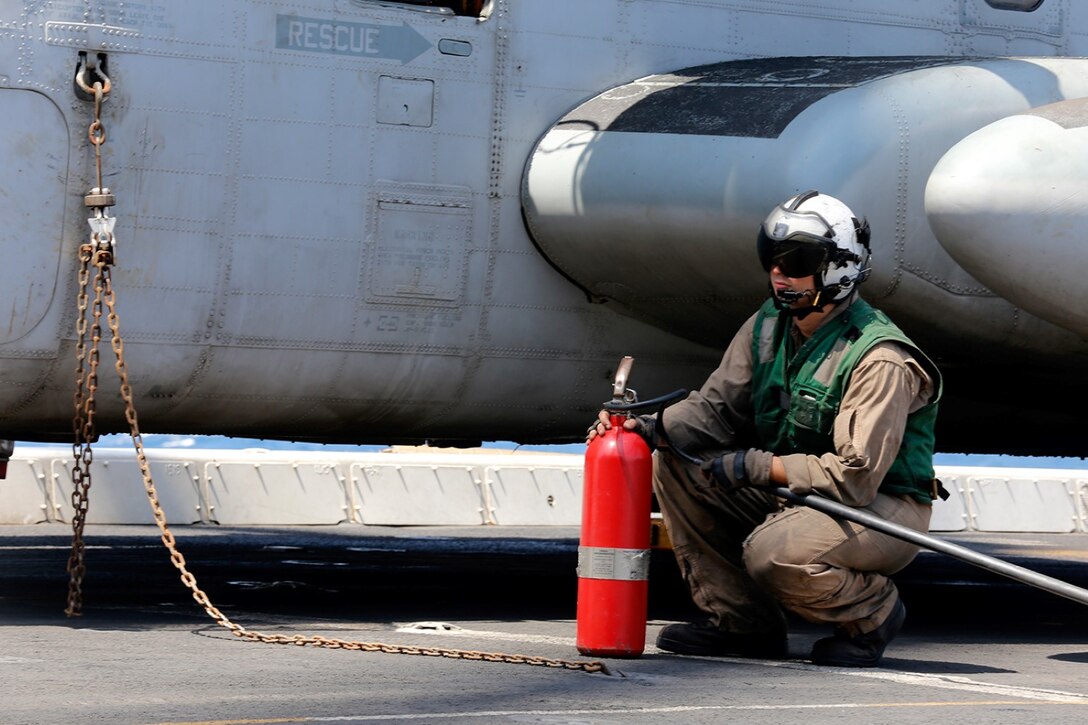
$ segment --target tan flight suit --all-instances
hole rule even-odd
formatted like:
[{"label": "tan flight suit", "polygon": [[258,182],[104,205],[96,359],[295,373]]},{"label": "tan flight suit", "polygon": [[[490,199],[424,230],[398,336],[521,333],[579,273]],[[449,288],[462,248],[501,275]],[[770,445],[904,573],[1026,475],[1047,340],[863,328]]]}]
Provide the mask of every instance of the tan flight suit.
[{"label": "tan flight suit", "polygon": [[[785,635],[786,623],[780,604],[811,622],[837,624],[849,637],[874,630],[890,615],[899,594],[888,576],[906,566],[917,553],[917,547],[805,507],[784,507],[779,498],[753,487],[728,492],[706,478],[698,467],[659,447],[654,461],[654,488],[682,572],[696,604],[721,629],[735,633]],[[792,492],[815,492],[921,532],[927,532],[932,508],[909,497],[878,494],[877,489],[898,453],[908,414],[924,406],[933,392],[933,381],[905,347],[886,341],[872,348],[856,365],[833,425],[834,450],[820,456],[795,454],[781,456]],[[664,422],[672,444],[703,460],[740,448],[762,448],[755,436],[751,395],[753,315],[736,334],[719,367],[698,391],[665,411]],[[847,308],[843,304],[828,319]]]}]

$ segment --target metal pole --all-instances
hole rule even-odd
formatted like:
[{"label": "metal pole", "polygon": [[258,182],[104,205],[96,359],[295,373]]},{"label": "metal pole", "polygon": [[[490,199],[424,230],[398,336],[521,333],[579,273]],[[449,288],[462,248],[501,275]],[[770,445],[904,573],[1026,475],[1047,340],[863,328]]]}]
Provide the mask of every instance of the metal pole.
[{"label": "metal pole", "polygon": [[847,520],[925,548],[954,557],[987,570],[1083,604],[1088,605],[1088,591],[1057,579],[1033,571],[918,532],[874,515],[864,510],[853,508],[817,495],[798,495],[785,488],[773,488],[772,493],[796,505],[805,506],[820,511],[834,518]]}]

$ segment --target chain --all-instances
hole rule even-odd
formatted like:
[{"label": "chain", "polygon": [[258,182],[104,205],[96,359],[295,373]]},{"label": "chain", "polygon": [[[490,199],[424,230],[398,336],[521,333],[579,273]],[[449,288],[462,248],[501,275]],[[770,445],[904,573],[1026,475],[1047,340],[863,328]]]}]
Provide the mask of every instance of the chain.
[{"label": "chain", "polygon": [[[73,545],[68,567],[71,577],[67,615],[80,617],[82,609],[82,579],[85,573],[83,535],[91,483],[92,441],[95,435],[94,420],[103,304],[108,312],[107,318],[125,412],[147,496],[164,545],[183,583],[192,593],[194,599],[216,623],[237,637],[249,641],[278,644],[531,665],[610,674],[606,664],[598,661],[572,661],[524,655],[361,642],[316,636],[267,634],[250,630],[233,622],[216,607],[199,587],[169,528],[153,482],[140,431],[128,374],[111,276],[113,257],[112,221],[103,210],[113,204],[113,197],[102,185],[100,146],[106,138],[100,115],[103,92],[101,83],[95,82],[95,118],[88,131],[89,140],[95,146],[97,185],[85,199],[86,205],[94,208],[91,242],[80,247],[77,335],[77,365],[73,428],[75,433],[72,500],[75,511],[73,518]],[[95,270],[94,301],[88,304],[92,262]],[[90,350],[87,349],[88,307],[93,318],[90,328]]]},{"label": "chain", "polygon": [[88,397],[85,393],[87,380],[85,371],[87,357],[86,348],[89,270],[90,256],[87,244],[80,248],[79,290],[78,297],[76,390],[73,401],[75,411],[73,421],[74,442],[73,447],[74,464],[71,477],[73,483],[72,502],[74,510],[73,521],[73,541],[67,569],[70,576],[68,605],[65,611],[68,617],[81,616],[82,600],[82,580],[85,572],[83,534],[88,504],[88,495],[91,482],[90,465],[94,457],[88,440],[94,435],[93,419],[86,407]]},{"label": "chain", "polygon": [[88,137],[95,150],[96,176],[97,183],[96,188],[103,189],[102,176],[101,146],[105,141],[105,129],[101,121],[101,105],[107,92],[101,83],[96,83],[94,87],[94,119],[88,129]]},{"label": "chain", "polygon": [[199,588],[195,576],[189,571],[184,557],[177,547],[175,538],[169,528],[153,482],[138,424],[124,353],[124,344],[120,334],[114,292],[110,283],[109,267],[99,262],[99,279],[104,279],[104,299],[108,312],[107,320],[111,333],[111,345],[116,357],[116,368],[121,382],[120,388],[141,474],[155,521],[161,532],[161,539],[170,554],[171,562],[180,573],[181,581],[192,593],[194,599],[216,623],[229,631],[233,635],[249,641],[374,652],[427,656],[533,665],[609,674],[606,664],[594,661],[569,661],[522,655],[361,642],[315,636],[266,634],[249,630],[233,622],[212,603],[205,592]]},{"label": "chain", "polygon": [[[113,246],[112,223],[104,209],[113,204],[112,196],[102,185],[101,145],[105,142],[105,130],[101,120],[101,105],[110,86],[109,79],[100,73],[101,78],[90,89],[94,95],[94,118],[88,129],[88,139],[94,147],[97,185],[85,199],[85,204],[96,209],[90,222],[92,229],[91,242],[81,246],[78,276],[76,347],[77,362],[73,425],[74,440],[73,447],[74,464],[72,470],[73,540],[67,568],[70,578],[66,615],[70,617],[82,616],[82,583],[85,573],[85,548],[83,536],[89,502],[93,456],[91,443],[95,436],[94,421],[103,307],[103,295],[106,282],[102,272],[112,261]],[[88,303],[92,258],[96,269],[93,304]],[[92,312],[93,322],[88,330],[88,307]],[[90,351],[86,348],[89,331]],[[76,77],[83,81],[82,70]]]}]

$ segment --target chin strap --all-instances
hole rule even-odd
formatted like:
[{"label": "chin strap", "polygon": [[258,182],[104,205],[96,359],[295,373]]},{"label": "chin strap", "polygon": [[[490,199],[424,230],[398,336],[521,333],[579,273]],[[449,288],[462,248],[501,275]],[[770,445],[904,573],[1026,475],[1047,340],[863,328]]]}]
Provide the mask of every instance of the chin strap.
[{"label": "chin strap", "polygon": [[[771,297],[774,302],[776,309],[800,320],[821,309],[824,305],[829,304],[825,299],[827,293],[836,294],[839,290],[839,285],[834,285],[818,290],[811,289],[802,291],[786,290],[776,293],[772,286],[770,286]],[[840,305],[853,298],[854,293],[850,293],[841,299],[829,301],[833,307]],[[798,308],[790,306],[795,302],[806,298],[811,299],[810,306]]]},{"label": "chin strap", "polygon": [[[812,313],[820,310],[823,291],[811,290],[802,291],[784,290],[777,292],[771,287],[771,296],[777,309],[797,319],[803,319]],[[811,303],[808,307],[795,308],[792,304],[806,298],[811,299]]]}]

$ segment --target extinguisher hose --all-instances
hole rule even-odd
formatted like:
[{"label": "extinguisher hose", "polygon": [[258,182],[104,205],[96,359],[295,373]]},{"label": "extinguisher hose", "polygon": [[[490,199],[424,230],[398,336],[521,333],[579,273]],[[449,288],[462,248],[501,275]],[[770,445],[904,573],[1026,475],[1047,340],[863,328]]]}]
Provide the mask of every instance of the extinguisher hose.
[{"label": "extinguisher hose", "polygon": [[664,425],[664,412],[667,407],[687,397],[689,391],[685,389],[678,389],[668,394],[644,401],[638,401],[626,403],[614,400],[604,404],[604,409],[610,412],[632,412],[657,408],[654,426],[654,439],[655,445],[659,440],[662,445],[656,447],[666,447],[683,460],[698,466],[702,465],[703,461],[689,454],[681,448],[673,446]]},{"label": "extinguisher hose", "polygon": [[672,404],[686,397],[689,391],[685,389],[679,389],[668,394],[644,401],[622,402],[615,400],[604,403],[603,407],[610,412],[631,412],[649,409],[659,405],[659,411]]},{"label": "extinguisher hose", "polygon": [[704,461],[689,454],[682,449],[672,444],[664,424],[664,412],[667,407],[687,397],[690,392],[686,389],[679,389],[667,394],[645,401],[623,402],[616,400],[606,402],[603,407],[610,412],[633,412],[657,408],[654,426],[654,439],[661,442],[661,447],[667,448],[680,458],[697,466],[701,466]]},{"label": "extinguisher hose", "polygon": [[[758,486],[794,505],[812,508],[838,520],[845,520],[933,551],[945,554],[986,570],[1088,606],[1088,590],[952,543],[944,541],[882,518],[862,509],[853,508],[815,493],[797,494],[784,487]],[[635,410],[659,406],[654,429],[655,437],[676,456],[699,467],[705,462],[671,443],[663,422],[665,407],[687,396],[687,390],[678,390],[667,395],[640,403],[613,407],[609,410]]]}]

